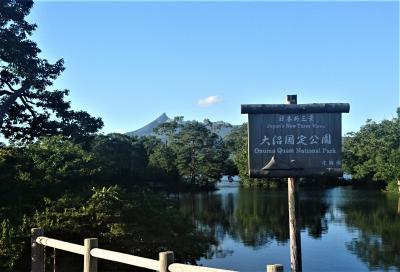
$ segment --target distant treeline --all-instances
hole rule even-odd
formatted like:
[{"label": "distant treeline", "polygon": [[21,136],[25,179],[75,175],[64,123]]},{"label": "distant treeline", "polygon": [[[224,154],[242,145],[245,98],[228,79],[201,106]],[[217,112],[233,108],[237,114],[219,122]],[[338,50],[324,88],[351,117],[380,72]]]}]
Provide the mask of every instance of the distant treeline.
[{"label": "distant treeline", "polygon": [[[223,139],[211,131],[212,123],[192,121],[182,122],[184,117],[177,117],[171,121],[162,124],[154,130],[158,136],[132,137],[123,134],[91,135],[85,138],[75,138],[58,135],[46,137],[25,145],[0,145],[0,190],[7,193],[0,200],[0,204],[12,203],[16,201],[21,204],[35,203],[44,197],[55,199],[66,192],[81,192],[93,187],[117,185],[128,189],[133,186],[144,186],[171,191],[196,190],[212,190],[223,175],[233,176],[239,174],[241,184],[248,186],[263,186],[274,187],[283,185],[282,180],[249,179],[248,174],[247,151],[247,124],[239,126]],[[387,182],[388,190],[397,191],[396,184],[400,176],[400,133],[399,116],[390,120],[385,120],[379,123],[368,121],[357,133],[348,133],[344,143],[343,162],[344,170],[358,180]],[[313,184],[311,179],[304,182]]]},{"label": "distant treeline", "polygon": [[140,186],[157,187],[170,191],[212,189],[224,174],[231,175],[237,174],[234,164],[229,158],[229,150],[223,140],[209,129],[202,123],[194,121],[186,122],[182,124],[176,120],[163,124],[157,128],[157,133],[164,136],[163,140],[154,136],[137,138],[120,134],[94,135],[82,142],[78,142],[74,139],[61,136],[54,136],[42,138],[32,143],[21,146],[7,145],[0,146],[0,190],[7,193],[0,200],[0,204],[6,204],[18,200],[22,205],[32,202],[36,202],[44,197],[55,199],[66,192],[75,193],[92,187],[117,185],[123,188],[129,188],[136,185]]},{"label": "distant treeline", "polygon": [[387,191],[396,192],[400,193],[398,185],[400,186],[400,107],[397,110],[397,116],[389,120],[384,120],[380,122],[376,122],[371,120],[367,120],[366,124],[362,126],[358,132],[353,132],[346,134],[347,138],[344,144],[344,152],[343,156],[344,170],[352,175],[353,179],[361,181],[362,183],[369,182],[378,182],[385,183]]}]

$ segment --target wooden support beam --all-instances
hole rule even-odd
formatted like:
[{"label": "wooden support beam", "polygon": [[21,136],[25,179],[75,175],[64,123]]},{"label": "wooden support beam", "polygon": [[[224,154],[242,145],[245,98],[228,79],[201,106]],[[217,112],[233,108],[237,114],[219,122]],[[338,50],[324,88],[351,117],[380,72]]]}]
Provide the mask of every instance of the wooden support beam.
[{"label": "wooden support beam", "polygon": [[169,265],[173,263],[174,261],[174,252],[170,251],[165,251],[167,252],[160,252],[159,255],[159,263],[160,267],[159,272],[169,272],[169,268],[168,270]]},{"label": "wooden support beam", "polygon": [[283,272],[284,270],[284,269],[283,265],[279,264],[274,264],[272,265],[267,265],[266,270],[266,272]]},{"label": "wooden support beam", "polygon": [[41,244],[37,243],[36,239],[40,236],[44,236],[44,230],[41,228],[32,228],[31,231],[31,272],[44,272],[44,248]]},{"label": "wooden support beam", "polygon": [[96,238],[88,238],[84,240],[84,272],[96,272],[98,271],[97,264],[97,258],[92,256],[91,254],[91,250],[98,247],[98,239]]}]

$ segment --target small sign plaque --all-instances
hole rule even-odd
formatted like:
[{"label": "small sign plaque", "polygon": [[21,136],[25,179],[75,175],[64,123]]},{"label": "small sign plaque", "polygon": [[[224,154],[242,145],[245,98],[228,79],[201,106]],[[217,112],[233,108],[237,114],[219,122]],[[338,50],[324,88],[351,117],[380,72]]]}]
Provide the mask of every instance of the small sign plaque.
[{"label": "small sign plaque", "polygon": [[295,105],[242,105],[242,113],[248,113],[249,170],[250,177],[303,177],[327,175],[332,176],[342,176],[341,149],[342,145],[341,128],[341,112],[349,111],[349,104],[297,104]]}]

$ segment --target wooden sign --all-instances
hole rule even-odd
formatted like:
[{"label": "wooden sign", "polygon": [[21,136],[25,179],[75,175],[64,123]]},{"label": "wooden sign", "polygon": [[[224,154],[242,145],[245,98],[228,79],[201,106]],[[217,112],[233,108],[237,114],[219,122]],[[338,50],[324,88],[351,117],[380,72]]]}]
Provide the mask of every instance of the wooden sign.
[{"label": "wooden sign", "polygon": [[342,146],[341,125],[341,112],[349,112],[349,104],[341,103],[323,104],[294,104],[254,105],[242,105],[242,113],[248,113],[248,137],[249,167],[250,177],[299,177],[322,176],[339,176],[343,174],[341,166],[341,150]]}]

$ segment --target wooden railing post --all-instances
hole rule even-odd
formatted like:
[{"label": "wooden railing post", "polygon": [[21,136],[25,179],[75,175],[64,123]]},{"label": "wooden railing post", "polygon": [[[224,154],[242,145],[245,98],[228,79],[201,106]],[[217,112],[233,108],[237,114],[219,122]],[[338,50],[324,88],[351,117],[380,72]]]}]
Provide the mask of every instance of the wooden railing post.
[{"label": "wooden railing post", "polygon": [[266,272],[283,272],[284,270],[283,265],[279,264],[275,264],[271,265],[267,265],[266,270]]},{"label": "wooden railing post", "polygon": [[400,194],[399,196],[397,206],[397,214],[400,215]]},{"label": "wooden railing post", "polygon": [[96,272],[98,271],[97,266],[97,258],[91,256],[90,252],[93,248],[97,248],[98,246],[98,239],[96,238],[88,238],[84,240],[84,272]]},{"label": "wooden railing post", "polygon": [[159,255],[160,272],[169,272],[168,268],[170,264],[172,264],[174,261],[174,255],[173,251],[167,251],[165,252],[160,252]]},{"label": "wooden railing post", "polygon": [[44,230],[41,228],[32,228],[31,231],[31,272],[44,272],[44,247],[36,242],[37,237],[45,235],[44,234]]}]

